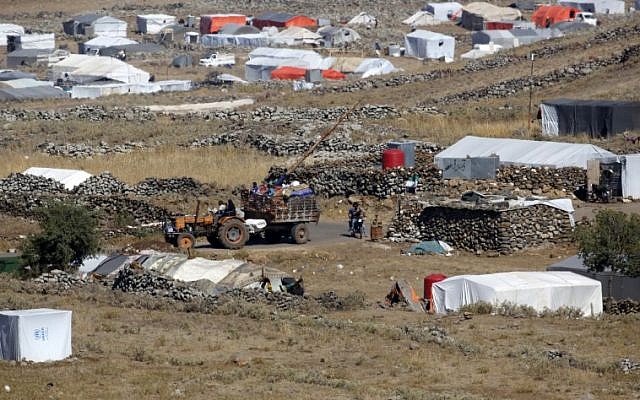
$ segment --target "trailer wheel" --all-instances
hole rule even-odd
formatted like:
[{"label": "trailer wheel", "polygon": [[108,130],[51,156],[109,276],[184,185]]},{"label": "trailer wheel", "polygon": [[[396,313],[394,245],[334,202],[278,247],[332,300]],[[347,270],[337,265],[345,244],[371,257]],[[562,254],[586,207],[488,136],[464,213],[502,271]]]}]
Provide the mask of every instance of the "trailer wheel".
[{"label": "trailer wheel", "polygon": [[188,233],[182,233],[178,235],[176,242],[177,247],[181,249],[188,249],[193,247],[195,243],[195,238],[192,234]]},{"label": "trailer wheel", "polygon": [[309,232],[308,228],[306,224],[295,224],[291,229],[291,235],[293,239],[293,241],[297,244],[302,244],[306,243],[309,239]]},{"label": "trailer wheel", "polygon": [[225,222],[219,229],[217,238],[224,248],[231,249],[239,249],[243,247],[248,239],[248,233],[244,224],[242,221],[236,219],[232,219]]}]

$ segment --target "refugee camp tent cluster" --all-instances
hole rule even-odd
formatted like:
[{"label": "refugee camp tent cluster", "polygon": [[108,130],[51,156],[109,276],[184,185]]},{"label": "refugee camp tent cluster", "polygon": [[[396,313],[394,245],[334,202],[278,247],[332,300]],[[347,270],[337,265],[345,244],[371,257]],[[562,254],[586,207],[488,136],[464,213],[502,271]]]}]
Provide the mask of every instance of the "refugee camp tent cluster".
[{"label": "refugee camp tent cluster", "polygon": [[489,3],[481,2],[474,2],[468,4],[462,8],[461,22],[461,26],[469,30],[481,30],[485,29],[485,23],[497,21],[510,21],[523,19],[520,11],[516,9],[508,7],[500,7]]},{"label": "refugee camp tent cluster", "polygon": [[454,57],[455,47],[455,38],[438,33],[422,30],[415,30],[405,36],[405,54],[414,57],[421,59],[438,59],[443,58],[447,61],[452,61]]},{"label": "refugee camp tent cluster", "polygon": [[209,15],[202,15],[200,18],[200,34],[205,35],[214,33],[218,33],[221,29],[227,25],[232,24],[242,26],[246,25],[247,21],[247,16],[240,14],[211,14]]},{"label": "refugee camp tent cluster", "polygon": [[352,26],[364,26],[368,28],[372,28],[377,26],[377,17],[373,16],[366,12],[360,12],[359,14],[350,19],[347,23],[347,25]]},{"label": "refugee camp tent cluster", "polygon": [[432,308],[437,313],[445,313],[458,311],[461,307],[482,302],[498,306],[505,303],[520,306],[527,306],[539,313],[547,311],[555,311],[561,308],[572,308],[580,310],[583,316],[591,317],[601,315],[603,311],[601,282],[570,272],[510,272],[480,275],[464,275],[451,277],[433,284],[432,289]]},{"label": "refugee camp tent cluster", "polygon": [[0,70],[0,101],[10,101],[45,98],[64,98],[69,96],[60,89],[53,86],[53,82],[36,80],[36,75],[12,70]]},{"label": "refugee camp tent cluster", "polygon": [[307,50],[284,49],[261,47],[256,49],[249,53],[249,59],[245,65],[245,77],[247,81],[251,82],[271,79],[271,72],[279,67],[296,67],[303,68],[307,70],[325,70],[330,68],[335,60],[331,58],[324,58],[319,54],[313,51]]},{"label": "refugee camp tent cluster", "polygon": [[63,30],[66,34],[74,36],[81,35],[92,36],[115,37],[127,37],[127,29],[128,25],[125,21],[109,16],[103,16],[95,14],[87,14],[85,15],[77,16],[67,21],[63,22]]},{"label": "refugee camp tent cluster", "polygon": [[564,99],[545,100],[540,106],[540,116],[542,120],[542,134],[548,136],[560,136],[586,134],[595,138],[608,138],[626,131],[635,131],[640,130],[640,102],[632,102],[608,100],[586,100]]}]

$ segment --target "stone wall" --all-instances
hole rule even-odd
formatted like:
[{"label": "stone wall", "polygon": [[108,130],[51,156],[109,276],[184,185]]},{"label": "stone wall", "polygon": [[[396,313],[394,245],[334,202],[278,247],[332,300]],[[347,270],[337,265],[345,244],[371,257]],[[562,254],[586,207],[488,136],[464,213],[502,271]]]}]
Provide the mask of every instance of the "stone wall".
[{"label": "stone wall", "polygon": [[388,231],[388,237],[393,241],[443,240],[457,249],[475,252],[496,252],[505,254],[550,243],[569,240],[572,229],[568,213],[543,205],[520,208],[504,209],[456,204],[457,205],[430,205],[418,202],[403,205]]}]

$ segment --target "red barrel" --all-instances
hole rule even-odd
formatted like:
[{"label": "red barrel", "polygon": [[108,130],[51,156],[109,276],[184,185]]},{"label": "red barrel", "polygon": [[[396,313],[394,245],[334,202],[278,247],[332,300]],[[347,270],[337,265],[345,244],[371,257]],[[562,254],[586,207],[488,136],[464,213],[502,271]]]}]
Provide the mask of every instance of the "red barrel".
[{"label": "red barrel", "polygon": [[387,169],[400,167],[404,167],[404,152],[399,149],[385,149],[382,154],[382,163],[383,169]]},{"label": "red barrel", "polygon": [[427,299],[431,300],[432,298],[432,291],[431,291],[433,284],[444,280],[448,277],[442,274],[432,274],[427,276],[424,279],[424,298]]}]

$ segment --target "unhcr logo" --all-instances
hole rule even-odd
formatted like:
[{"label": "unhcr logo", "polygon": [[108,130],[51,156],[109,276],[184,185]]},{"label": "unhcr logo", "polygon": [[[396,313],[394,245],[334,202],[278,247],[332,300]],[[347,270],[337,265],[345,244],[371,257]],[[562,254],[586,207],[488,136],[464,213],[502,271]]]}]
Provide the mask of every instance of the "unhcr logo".
[{"label": "unhcr logo", "polygon": [[40,328],[36,328],[33,333],[34,335],[34,339],[37,341],[43,341],[43,342],[48,340],[48,328],[42,327]]}]

